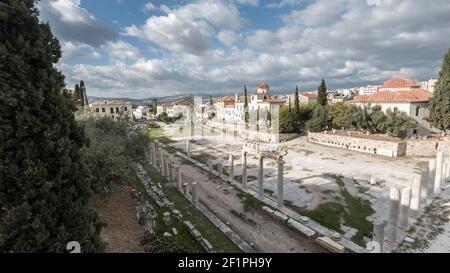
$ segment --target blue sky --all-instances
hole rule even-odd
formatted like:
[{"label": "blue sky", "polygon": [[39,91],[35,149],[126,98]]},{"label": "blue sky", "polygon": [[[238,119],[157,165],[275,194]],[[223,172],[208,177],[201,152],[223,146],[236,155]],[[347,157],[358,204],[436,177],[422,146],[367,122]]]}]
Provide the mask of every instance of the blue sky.
[{"label": "blue sky", "polygon": [[268,82],[274,93],[291,93],[297,84],[301,90],[314,90],[323,76],[330,88],[350,87],[368,84],[379,84],[393,76],[403,76],[421,80],[437,76],[444,55],[450,46],[450,0],[434,0],[431,4],[421,0],[201,0],[192,1],[104,0],[40,0],[41,20],[49,22],[63,49],[63,56],[58,67],[64,72],[69,88],[81,79],[86,82],[89,95],[94,96],[142,98],[157,96],[198,93],[219,94],[241,91],[244,84],[248,84],[250,89],[255,89],[259,82]]}]

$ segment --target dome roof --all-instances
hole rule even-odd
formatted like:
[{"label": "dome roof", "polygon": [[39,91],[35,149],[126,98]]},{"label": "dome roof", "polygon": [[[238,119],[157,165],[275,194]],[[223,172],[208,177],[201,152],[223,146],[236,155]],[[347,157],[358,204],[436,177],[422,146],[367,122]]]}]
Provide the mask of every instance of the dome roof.
[{"label": "dome roof", "polygon": [[269,90],[270,87],[269,86],[267,83],[261,83],[258,87],[258,89],[265,89]]},{"label": "dome roof", "polygon": [[414,80],[406,78],[395,78],[385,82],[381,88],[392,88],[411,87],[420,87],[420,85]]}]

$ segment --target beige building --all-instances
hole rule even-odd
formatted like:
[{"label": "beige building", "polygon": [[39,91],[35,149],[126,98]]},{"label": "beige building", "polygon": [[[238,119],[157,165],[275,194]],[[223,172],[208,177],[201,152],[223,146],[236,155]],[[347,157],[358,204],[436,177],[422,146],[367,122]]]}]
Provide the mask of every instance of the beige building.
[{"label": "beige building", "polygon": [[104,116],[110,117],[114,119],[124,118],[128,120],[132,120],[132,104],[129,102],[118,100],[114,100],[110,101],[99,101],[89,104],[89,106],[94,113]]},{"label": "beige building", "polygon": [[431,92],[421,89],[419,83],[413,80],[405,78],[395,78],[385,82],[378,92],[367,96],[356,96],[353,100],[348,102],[358,106],[379,105],[385,113],[389,109],[405,112],[408,116],[415,119],[419,124],[419,130],[412,133],[417,133],[420,135],[426,135],[429,131],[429,127],[425,119],[427,118],[429,113],[428,106],[430,100],[432,96]]}]

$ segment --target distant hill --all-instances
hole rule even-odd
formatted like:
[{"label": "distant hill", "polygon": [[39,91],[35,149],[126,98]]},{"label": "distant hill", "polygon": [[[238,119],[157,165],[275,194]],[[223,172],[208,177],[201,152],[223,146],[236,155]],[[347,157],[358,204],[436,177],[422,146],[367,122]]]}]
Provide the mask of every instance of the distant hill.
[{"label": "distant hill", "polygon": [[[187,94],[185,95],[168,96],[162,97],[152,97],[141,99],[137,99],[122,97],[104,97],[88,96],[89,102],[99,101],[112,100],[122,100],[130,102],[133,104],[144,105],[149,104],[153,104],[154,99],[158,99],[158,103],[172,103],[189,104],[193,104],[193,97],[202,97],[204,101],[209,100],[210,95],[204,94]],[[222,95],[214,95],[212,98],[224,96]]]}]

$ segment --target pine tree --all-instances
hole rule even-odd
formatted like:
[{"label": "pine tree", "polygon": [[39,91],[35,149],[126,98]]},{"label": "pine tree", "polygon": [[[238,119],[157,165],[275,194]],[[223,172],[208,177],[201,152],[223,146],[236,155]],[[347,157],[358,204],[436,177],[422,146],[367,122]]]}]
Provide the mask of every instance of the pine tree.
[{"label": "pine tree", "polygon": [[299,95],[298,86],[296,86],[295,96],[294,103],[294,116],[293,114],[294,129],[296,133],[300,133],[301,128],[300,123],[300,110]]},{"label": "pine tree", "polygon": [[102,244],[99,236],[101,224],[96,213],[87,206],[90,193],[90,176],[81,156],[80,150],[86,142],[83,132],[77,125],[73,114],[75,107],[64,87],[64,76],[54,66],[61,56],[60,44],[52,33],[48,24],[40,23],[34,0],[2,0],[0,4],[0,69],[0,206],[0,252],[65,252],[68,241],[78,241],[81,245],[81,252],[94,252],[102,250]]},{"label": "pine tree", "polygon": [[80,82],[80,94],[81,106],[83,106],[83,107],[88,105],[87,93],[84,81],[82,79]]},{"label": "pine tree", "polygon": [[325,106],[328,104],[327,95],[327,89],[324,78],[322,81],[318,89],[318,96],[317,101],[319,105]]},{"label": "pine tree", "polygon": [[247,87],[248,86],[244,85],[244,109],[245,121],[246,125],[248,125],[249,119],[248,104],[247,91]]},{"label": "pine tree", "polygon": [[430,112],[429,116],[429,120],[432,126],[438,129],[443,130],[450,130],[450,48],[444,59],[442,67],[437,84],[436,85],[436,89],[431,100],[430,101],[429,106]]}]

